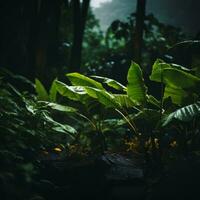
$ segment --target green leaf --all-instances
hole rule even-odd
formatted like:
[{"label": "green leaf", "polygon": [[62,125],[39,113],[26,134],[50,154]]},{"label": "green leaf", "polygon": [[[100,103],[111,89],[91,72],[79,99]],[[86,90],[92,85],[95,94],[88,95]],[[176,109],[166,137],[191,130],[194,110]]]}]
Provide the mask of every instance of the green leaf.
[{"label": "green leaf", "polygon": [[84,87],[80,86],[69,86],[63,83],[64,82],[56,81],[56,86],[57,90],[61,95],[66,97],[72,100],[77,101],[81,101],[82,98],[86,95],[87,95],[86,91],[85,91]]},{"label": "green leaf", "polygon": [[126,91],[126,87],[117,81],[116,80],[105,77],[97,76],[91,76],[94,78],[108,85],[108,86],[120,91]]},{"label": "green leaf", "polygon": [[168,125],[171,121],[175,119],[183,122],[187,122],[191,121],[194,117],[200,115],[200,101],[199,101],[195,103],[181,108],[170,114],[166,116],[162,119],[162,126],[164,126]]},{"label": "green leaf", "polygon": [[118,94],[114,94],[115,101],[122,107],[131,108],[135,106],[137,105],[127,96],[129,95]]},{"label": "green leaf", "polygon": [[158,82],[162,82],[163,80],[162,81],[163,77],[163,73],[162,75],[164,69],[169,68],[171,69],[172,68],[171,66],[160,59],[157,59],[154,63],[152,68],[152,72],[150,76],[150,80]]},{"label": "green leaf", "polygon": [[189,69],[180,65],[172,63],[169,65],[173,66],[171,67],[174,68],[182,70],[188,72],[190,72],[195,71],[193,69]]},{"label": "green leaf", "polygon": [[38,96],[39,101],[40,100],[47,101],[49,100],[49,96],[48,93],[45,88],[43,84],[37,79],[35,79],[35,89]]},{"label": "green leaf", "polygon": [[126,124],[127,122],[123,119],[117,119],[113,118],[115,119],[108,119],[102,120],[101,124],[102,122],[102,128],[105,130],[112,130],[122,126]]},{"label": "green leaf", "polygon": [[94,98],[96,99],[102,104],[107,107],[113,107],[115,108],[119,106],[119,104],[115,101],[115,97],[110,93],[108,93],[108,92],[104,90],[100,90],[96,88],[89,87],[85,87],[85,89],[88,94],[89,95]]},{"label": "green leaf", "polygon": [[49,107],[53,109],[58,111],[72,113],[77,112],[77,109],[74,108],[69,106],[62,105],[55,103],[51,103],[42,101],[41,103],[43,103]]},{"label": "green leaf", "polygon": [[65,75],[69,78],[70,82],[71,80],[72,85],[79,86],[84,86],[93,87],[99,89],[104,90],[104,89],[101,83],[98,82],[88,77],[78,73],[69,73]]},{"label": "green leaf", "polygon": [[127,81],[128,79],[127,93],[130,98],[133,102],[135,102],[140,105],[143,104],[147,103],[146,102],[147,89],[144,83],[143,74],[142,76],[142,71],[139,66],[139,65],[133,62],[132,62],[131,66],[128,72],[128,74]]},{"label": "green leaf", "polygon": [[190,88],[195,86],[200,83],[200,78],[197,77],[189,73],[185,68],[178,65],[170,64],[166,63],[163,61],[158,59],[154,64],[152,70],[152,72],[150,76],[150,80],[160,82],[162,82],[174,88],[178,87],[181,88]]},{"label": "green leaf", "polygon": [[165,99],[169,97],[171,97],[171,99],[174,104],[181,105],[186,97],[188,96],[187,92],[182,89],[183,88],[177,87],[172,87],[167,85],[166,87],[165,85],[164,98]]},{"label": "green leaf", "polygon": [[65,133],[65,134],[70,133],[70,138],[71,136],[74,140],[74,136],[72,136],[78,132],[73,128],[73,127],[66,124],[62,124],[58,123],[57,126],[53,127],[52,129],[58,132]]},{"label": "green leaf", "polygon": [[163,79],[164,83],[171,86],[172,87],[180,87],[184,89],[189,88],[191,88],[197,86],[200,82],[200,78],[197,77],[187,72],[182,71],[178,69],[170,69],[168,68],[163,70]]},{"label": "green leaf", "polygon": [[160,108],[161,104],[161,102],[151,95],[147,95],[147,101],[151,104],[157,107],[158,108]]},{"label": "green leaf", "polygon": [[71,126],[66,124],[62,124],[54,120],[49,116],[46,114],[44,114],[46,120],[53,124],[54,126],[52,128],[53,130],[63,133],[67,134],[71,137],[74,138],[74,136],[72,136],[78,132]]},{"label": "green leaf", "polygon": [[56,83],[57,79],[54,79],[54,80],[51,85],[51,87],[49,91],[49,98],[51,102],[56,102],[57,92],[57,88]]},{"label": "green leaf", "polygon": [[168,64],[161,60],[157,60],[154,64],[153,66],[152,73],[150,77],[151,80],[159,82],[163,82],[165,84],[165,88],[164,97],[165,98],[171,97],[173,103],[180,105],[182,104],[185,99],[189,94],[192,91],[197,90],[200,83],[200,78],[197,77],[189,73],[191,71],[181,66],[173,64]]}]

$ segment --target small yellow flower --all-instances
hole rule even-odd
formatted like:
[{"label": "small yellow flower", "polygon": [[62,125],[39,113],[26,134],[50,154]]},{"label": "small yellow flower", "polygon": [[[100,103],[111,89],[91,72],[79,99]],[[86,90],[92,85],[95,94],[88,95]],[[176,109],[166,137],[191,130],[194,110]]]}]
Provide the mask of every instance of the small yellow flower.
[{"label": "small yellow flower", "polygon": [[57,147],[56,146],[53,150],[58,153],[61,152],[62,152],[61,148]]},{"label": "small yellow flower", "polygon": [[177,146],[177,142],[175,140],[171,142],[170,145],[173,149],[174,148]]}]

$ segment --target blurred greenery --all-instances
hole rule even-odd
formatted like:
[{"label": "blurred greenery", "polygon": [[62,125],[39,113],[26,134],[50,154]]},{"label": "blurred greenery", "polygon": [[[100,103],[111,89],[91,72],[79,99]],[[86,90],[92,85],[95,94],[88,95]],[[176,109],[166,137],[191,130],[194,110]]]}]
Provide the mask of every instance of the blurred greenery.
[{"label": "blurred greenery", "polygon": [[[136,63],[136,59],[134,46],[137,29],[138,11],[131,14],[124,20],[117,19],[112,22],[106,31],[102,31],[100,23],[89,6],[90,0],[58,1],[42,1],[30,0],[29,4],[24,1],[10,1],[0,3],[0,25],[3,29],[0,33],[0,142],[0,191],[2,200],[25,199],[56,199],[58,194],[66,194],[60,199],[65,199],[75,195],[77,187],[83,190],[87,187],[92,191],[87,184],[93,174],[88,173],[91,169],[100,170],[101,181],[100,186],[112,184],[104,180],[107,168],[98,163],[102,156],[118,153],[122,155],[137,156],[145,162],[140,166],[146,175],[144,179],[148,182],[157,179],[177,160],[199,157],[200,133],[199,121],[200,107],[200,35],[193,37],[186,34],[179,28],[162,23],[152,14],[146,14],[143,21],[142,40],[138,48],[141,48],[141,63]],[[81,176],[86,168],[88,178]],[[79,180],[84,186],[78,184]],[[75,176],[78,172],[79,178]],[[149,184],[148,189],[153,186]]]}]

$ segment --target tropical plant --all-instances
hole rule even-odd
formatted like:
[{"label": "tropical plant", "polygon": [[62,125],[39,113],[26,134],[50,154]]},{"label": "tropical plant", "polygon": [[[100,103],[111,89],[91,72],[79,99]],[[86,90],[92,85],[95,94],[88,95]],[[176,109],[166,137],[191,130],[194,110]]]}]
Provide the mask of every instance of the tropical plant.
[{"label": "tropical plant", "polygon": [[[131,138],[137,141],[136,149],[140,151],[145,152],[160,151],[162,149],[163,141],[166,141],[167,134],[174,128],[171,125],[173,120],[186,121],[192,121],[195,117],[199,115],[199,79],[195,74],[194,70],[187,69],[179,65],[166,63],[158,58],[153,66],[150,78],[153,81],[159,82],[161,84],[162,92],[160,101],[148,93],[148,90],[144,82],[141,68],[135,63],[133,61],[127,75],[128,84],[125,86],[114,80],[106,77],[94,76],[88,77],[78,73],[70,73],[66,75],[72,84],[72,86],[67,85],[60,81],[56,81],[57,89],[60,94],[73,101],[76,101],[88,108],[93,107],[94,114],[101,113],[112,113],[113,118],[109,118],[109,115],[104,115],[105,119],[98,121],[98,128],[94,125],[94,131],[103,136],[104,140],[106,141],[103,127],[105,121],[111,129],[111,123],[116,122],[115,127],[128,125],[132,133]],[[174,135],[167,143],[167,147],[175,140],[179,140]],[[117,117],[116,113],[120,114],[123,118],[121,119]],[[87,120],[93,123],[93,121],[87,117]],[[92,110],[88,109],[88,114]]]}]

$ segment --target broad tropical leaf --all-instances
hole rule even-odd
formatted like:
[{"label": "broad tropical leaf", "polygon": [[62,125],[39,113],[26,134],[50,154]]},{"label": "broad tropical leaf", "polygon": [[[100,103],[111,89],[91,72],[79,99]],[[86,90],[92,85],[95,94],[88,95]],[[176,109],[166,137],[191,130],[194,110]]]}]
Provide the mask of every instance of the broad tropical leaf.
[{"label": "broad tropical leaf", "polygon": [[200,78],[197,77],[187,72],[181,71],[183,70],[176,69],[170,68],[172,69],[167,68],[163,70],[163,80],[165,84],[170,86],[173,87],[180,87],[184,89],[189,88],[191,88],[197,86],[199,83],[200,85]]},{"label": "broad tropical leaf", "polygon": [[43,104],[44,104],[49,107],[53,109],[54,110],[55,110],[63,112],[72,113],[77,112],[77,109],[74,108],[69,106],[61,105],[57,103],[51,103],[43,101],[40,102]]},{"label": "broad tropical leaf", "polygon": [[105,77],[97,76],[91,76],[94,78],[108,85],[108,86],[120,91],[126,91],[126,87],[117,81],[116,80]]},{"label": "broad tropical leaf", "polygon": [[178,65],[171,64],[165,63],[165,62],[161,60],[158,60],[154,63],[153,67],[152,72],[150,76],[150,80],[160,82],[166,83],[164,84],[174,87],[186,88],[190,88],[195,86],[200,83],[200,78],[197,77],[189,73],[190,70],[185,70],[187,69]]},{"label": "broad tropical leaf", "polygon": [[164,95],[164,99],[169,98],[167,97],[171,97],[172,102],[175,104],[180,105],[182,104],[184,99],[188,96],[187,92],[182,89],[183,88],[177,87],[172,87],[167,85],[166,87],[165,85]]},{"label": "broad tropical leaf", "polygon": [[79,101],[85,96],[87,96],[87,94],[84,88],[85,87],[79,86],[69,86],[63,83],[64,82],[56,81],[56,86],[57,90],[61,95],[66,97],[70,99],[75,101]]},{"label": "broad tropical leaf", "polygon": [[115,108],[119,106],[119,104],[115,101],[115,97],[111,94],[104,90],[100,90],[96,88],[89,87],[85,87],[85,92],[86,90],[87,94],[96,99],[102,104],[107,107],[113,107]]},{"label": "broad tropical leaf", "polygon": [[163,69],[169,68],[173,68],[170,66],[171,65],[166,63],[160,59],[157,59],[154,63],[152,69],[151,75],[150,76],[150,80],[158,82],[162,82],[163,76]]},{"label": "broad tropical leaf", "polygon": [[146,103],[147,88],[146,87],[144,83],[143,74],[142,76],[142,71],[139,66],[139,65],[133,62],[132,62],[131,66],[128,72],[127,81],[128,79],[127,93],[130,98],[133,102],[135,102],[140,105]]},{"label": "broad tropical leaf", "polygon": [[102,90],[104,89],[101,83],[98,82],[88,77],[78,73],[69,73],[65,75],[69,78],[69,79],[72,84],[72,85],[79,86],[87,86],[97,88]]},{"label": "broad tropical leaf", "polygon": [[194,117],[200,115],[200,101],[198,101],[198,102],[181,108],[170,114],[166,116],[162,119],[162,126],[164,126],[168,125],[171,121],[175,119],[180,121],[185,122],[191,121]]}]

